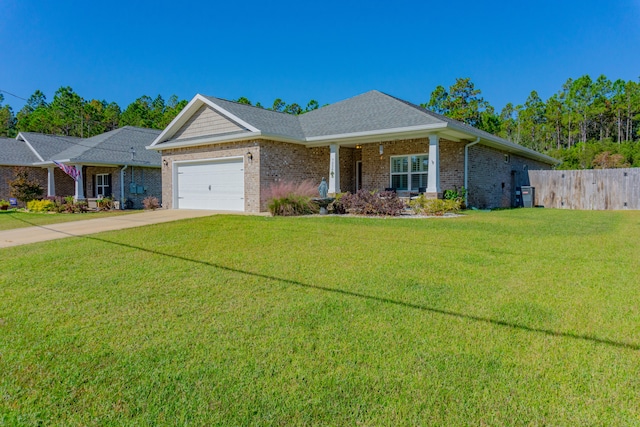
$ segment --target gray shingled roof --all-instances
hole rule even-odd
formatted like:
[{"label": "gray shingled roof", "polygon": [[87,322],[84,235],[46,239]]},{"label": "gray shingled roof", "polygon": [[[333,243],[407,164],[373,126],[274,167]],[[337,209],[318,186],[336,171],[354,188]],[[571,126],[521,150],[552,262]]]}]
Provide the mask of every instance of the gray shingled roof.
[{"label": "gray shingled roof", "polygon": [[33,152],[23,141],[19,141],[15,139],[4,138],[0,138],[0,165],[23,166],[27,166],[40,161],[38,157]]},{"label": "gray shingled roof", "polygon": [[75,144],[81,143],[82,139],[80,138],[44,134],[32,132],[22,132],[20,133],[39,155],[46,161],[56,154],[71,147]]},{"label": "gray shingled roof", "polygon": [[362,94],[321,108],[301,115],[299,119],[306,136],[311,137],[361,132],[435,124],[445,122],[439,117],[432,116],[427,110],[417,110],[414,106],[378,91],[373,90]]},{"label": "gray shingled roof", "polygon": [[205,96],[206,98],[248,123],[257,128],[264,133],[303,139],[305,136],[298,118],[299,116],[273,111],[213,97]]},{"label": "gray shingled roof", "polygon": [[[281,113],[218,98],[203,96],[208,100],[255,128],[264,135],[280,136],[296,140],[301,143],[316,142],[324,137],[339,136],[338,138],[357,136],[362,133],[375,134],[379,132],[392,131],[401,132],[420,129],[419,126],[449,128],[453,131],[475,137],[481,137],[487,145],[497,146],[547,161],[555,161],[555,159],[445,116],[430,111],[417,105],[378,91],[373,90],[363,94],[311,111],[299,116]],[[188,140],[169,140],[155,141],[156,147],[166,143],[190,144]],[[247,132],[238,132],[239,137],[246,138]],[[201,144],[203,137],[192,138]],[[233,138],[233,134],[228,134],[227,137]],[[209,135],[214,138],[222,135]]]},{"label": "gray shingled roof", "polygon": [[[72,163],[111,164],[124,164],[141,166],[148,165],[160,166],[161,156],[158,152],[144,149],[162,132],[158,130],[127,126],[121,128],[79,141],[66,149],[52,156],[50,160],[68,160]],[[132,160],[131,146],[135,152]]]}]

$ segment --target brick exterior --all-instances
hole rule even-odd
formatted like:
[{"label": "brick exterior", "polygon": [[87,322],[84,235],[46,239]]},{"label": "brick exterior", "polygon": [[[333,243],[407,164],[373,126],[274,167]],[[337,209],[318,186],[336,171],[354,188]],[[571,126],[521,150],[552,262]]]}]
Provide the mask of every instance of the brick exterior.
[{"label": "brick exterior", "polygon": [[[370,190],[383,190],[391,186],[390,164],[392,156],[415,154],[429,154],[429,138],[403,140],[369,144],[364,144],[361,150],[363,183],[362,188]],[[443,190],[463,187],[464,181],[464,143],[459,143],[446,140],[440,140],[440,174],[441,186]],[[379,145],[383,145],[383,155],[379,154]]]},{"label": "brick exterior", "polygon": [[[59,168],[57,166],[54,170],[55,191],[55,195],[63,197],[72,196],[75,194],[75,181],[68,175],[63,171]],[[44,187],[46,195],[47,186],[46,181]]]},{"label": "brick exterior", "polygon": [[[280,181],[295,181],[309,180],[319,183],[322,177],[328,178],[329,164],[329,146],[307,148],[303,145],[259,139],[250,141],[170,149],[162,151],[163,159],[168,165],[162,167],[162,187],[164,207],[173,208],[173,162],[193,161],[231,157],[243,157],[245,172],[245,212],[258,212],[266,210],[266,190],[271,185]],[[469,149],[469,205],[480,207],[507,207],[512,205],[516,186],[523,185],[519,176],[526,177],[526,173],[519,173],[525,166],[529,169],[549,169],[550,165],[513,155],[509,155],[509,162],[505,163],[504,152],[481,145],[474,145]],[[381,191],[390,186],[390,156],[416,154],[429,154],[429,138],[403,140],[364,144],[359,148],[340,147],[340,188],[342,192],[356,190],[356,161],[362,161],[362,189]],[[464,143],[440,139],[440,178],[442,190],[464,187]],[[246,154],[249,150],[254,158],[249,162]],[[379,145],[383,145],[383,155],[379,153]]]},{"label": "brick exterior", "polygon": [[[16,168],[21,166],[0,166],[0,199],[8,201],[11,196],[11,187],[8,183],[16,178]],[[32,179],[39,183],[42,188],[42,196],[47,197],[47,170],[42,168],[32,167],[23,167],[29,172],[29,179]],[[24,203],[18,201],[18,206],[24,207]]]},{"label": "brick exterior", "polygon": [[[163,208],[174,209],[173,202],[173,162],[179,162],[227,158],[232,157],[243,157],[245,174],[244,180],[245,194],[245,212],[260,212],[260,188],[261,140],[249,141],[181,148],[162,150],[163,161],[162,172],[162,192]],[[249,162],[246,153],[251,152],[253,159]],[[167,166],[163,166],[166,160]]]},{"label": "brick exterior", "polygon": [[534,160],[511,154],[505,159],[506,153],[496,149],[478,144],[469,148],[468,202],[470,206],[481,208],[510,207],[514,206],[515,200],[515,187],[528,184],[528,178],[527,169],[538,170],[551,169],[550,165]]},{"label": "brick exterior", "polygon": [[[138,209],[143,208],[143,200],[149,196],[155,196],[162,204],[162,180],[160,168],[140,167],[128,167],[124,172],[124,202],[130,201],[131,208]],[[94,187],[95,181],[95,176],[99,174],[109,174],[111,177],[111,197],[115,200],[122,201],[121,196],[120,167],[97,167],[90,166],[82,168],[85,180],[85,198],[95,198],[97,194]],[[143,192],[138,194],[137,190],[138,185],[143,188]],[[132,182],[136,187],[136,192],[131,191],[131,186]],[[123,209],[126,206],[120,205]]]}]

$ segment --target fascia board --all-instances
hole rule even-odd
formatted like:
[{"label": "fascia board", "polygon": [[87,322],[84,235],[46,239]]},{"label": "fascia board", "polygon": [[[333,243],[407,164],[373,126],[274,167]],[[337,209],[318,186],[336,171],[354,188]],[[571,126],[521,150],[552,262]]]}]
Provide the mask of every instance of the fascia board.
[{"label": "fascia board", "polygon": [[152,147],[160,143],[166,138],[170,138],[181,126],[185,124],[188,119],[204,102],[204,98],[197,93],[194,97],[158,136],[151,144],[149,147]]},{"label": "fascia board", "polygon": [[402,135],[408,135],[412,133],[420,134],[425,132],[429,133],[446,128],[448,124],[444,123],[439,123],[435,124],[415,126],[378,130],[357,132],[340,134],[327,135],[315,137],[308,137],[304,140],[309,143],[324,142],[338,142],[343,141],[348,142],[352,142],[357,139],[365,139],[373,137],[390,137]]},{"label": "fascia board", "polygon": [[16,137],[17,140],[22,140],[37,157],[39,159],[42,161],[44,161],[44,159],[34,148],[27,140],[27,138],[20,132]]},{"label": "fascia board", "polygon": [[224,116],[241,125],[252,132],[260,132],[258,129],[216,104],[211,100],[200,94],[196,94],[192,100],[185,107],[152,143],[148,148],[162,143],[162,141],[170,138],[184,125],[195,111],[202,105],[206,104]]},{"label": "fascia board", "polygon": [[247,140],[259,138],[263,137],[262,132],[245,132],[247,133],[230,135],[219,137],[206,137],[195,139],[190,139],[186,141],[182,141],[178,140],[173,142],[167,142],[157,145],[152,145],[145,147],[147,149],[160,151],[165,149],[198,146]]},{"label": "fascia board", "polygon": [[277,141],[304,145],[306,143],[302,140],[282,135],[259,132],[248,132],[241,134],[228,135],[221,137],[213,137],[209,136],[196,139],[190,139],[186,141],[182,141],[178,140],[173,142],[166,142],[153,147],[152,145],[145,147],[147,149],[160,151],[166,149],[198,146],[231,142],[235,142],[259,139],[265,139]]},{"label": "fascia board", "polygon": [[520,154],[526,157],[541,161],[550,164],[558,164],[562,162],[559,160],[512,142],[496,136],[488,134],[471,132],[464,127],[450,123],[449,127],[465,134],[480,138],[480,144],[502,149],[514,154]]}]

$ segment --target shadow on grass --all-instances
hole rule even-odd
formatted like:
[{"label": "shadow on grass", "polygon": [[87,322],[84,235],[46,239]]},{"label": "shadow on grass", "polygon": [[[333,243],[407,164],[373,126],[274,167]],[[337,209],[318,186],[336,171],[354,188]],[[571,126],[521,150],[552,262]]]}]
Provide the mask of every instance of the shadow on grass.
[{"label": "shadow on grass", "polygon": [[550,329],[538,328],[496,319],[468,314],[407,302],[350,291],[305,283],[289,279],[248,271],[168,253],[133,245],[85,235],[76,235],[31,223],[21,218],[15,218],[32,225],[72,237],[76,237],[124,247],[149,253],[155,255],[171,258],[202,265],[230,272],[252,276],[276,282],[286,283],[292,285],[357,298],[438,314],[476,322],[547,335],[552,337],[567,338],[592,342],[625,349],[640,350],[640,345],[638,344],[612,340],[589,335],[579,334],[568,332],[555,331]]}]

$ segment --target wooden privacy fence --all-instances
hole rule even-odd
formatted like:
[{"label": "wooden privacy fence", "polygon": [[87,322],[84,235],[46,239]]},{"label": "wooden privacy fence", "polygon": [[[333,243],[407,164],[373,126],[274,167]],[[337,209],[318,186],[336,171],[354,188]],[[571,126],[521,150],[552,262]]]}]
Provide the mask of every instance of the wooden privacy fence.
[{"label": "wooden privacy fence", "polygon": [[611,210],[640,209],[640,168],[626,168],[622,169],[568,170],[528,170],[530,185],[535,187],[535,205],[551,208],[556,208],[590,210]]}]

